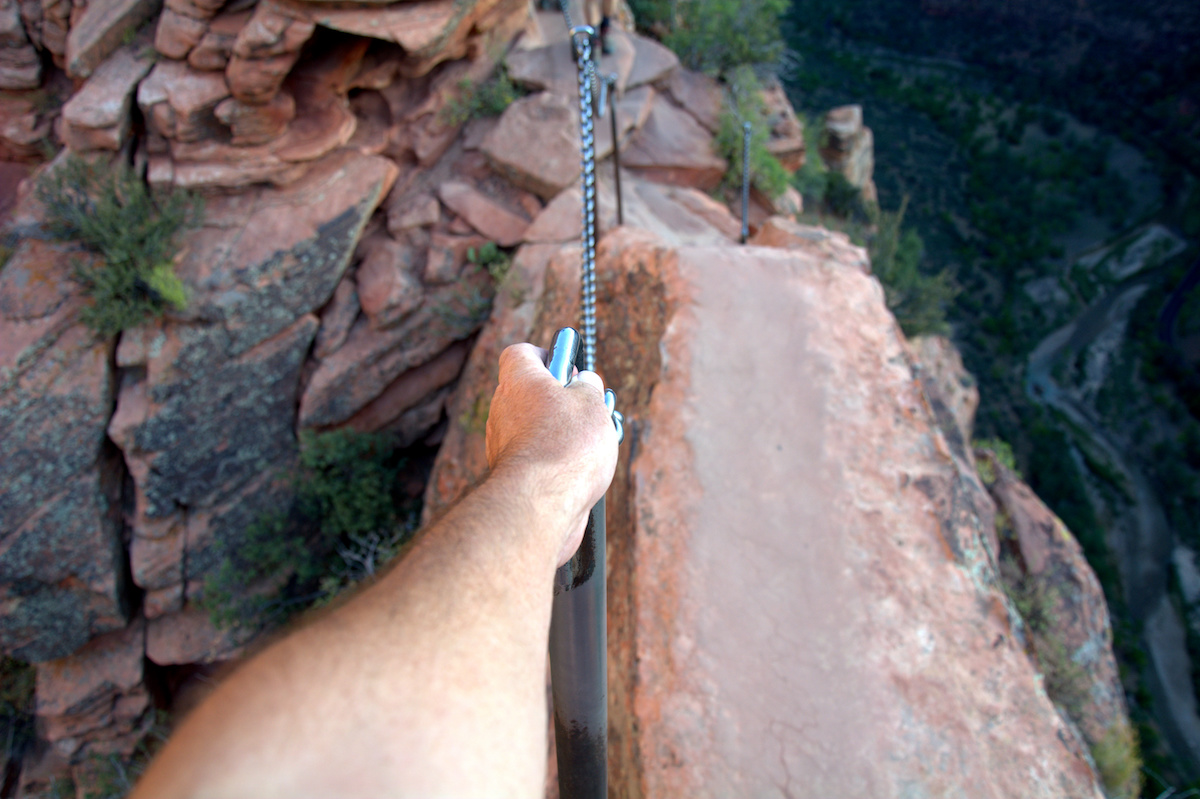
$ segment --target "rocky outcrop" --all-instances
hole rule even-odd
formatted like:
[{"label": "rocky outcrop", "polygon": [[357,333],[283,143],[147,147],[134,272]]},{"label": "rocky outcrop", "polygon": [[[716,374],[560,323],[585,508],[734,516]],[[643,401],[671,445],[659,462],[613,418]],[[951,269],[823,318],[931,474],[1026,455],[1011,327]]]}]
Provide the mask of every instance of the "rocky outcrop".
[{"label": "rocky outcrop", "polygon": [[[865,267],[865,253],[838,236],[799,238],[787,248],[667,247],[643,230],[617,229],[602,240],[598,266],[600,367],[627,416],[627,439],[609,501],[610,778],[620,791],[636,795],[753,794],[783,789],[826,795],[894,795],[906,790],[1030,796],[1101,796],[1084,745],[1048,699],[1026,653],[996,569],[992,501],[974,473],[953,457],[929,408],[909,350]],[[529,245],[518,253],[523,302],[501,305],[479,339],[455,398],[453,418],[428,490],[427,513],[434,514],[483,473],[482,428],[499,349],[526,338],[542,344],[577,309],[578,260],[570,249],[548,257],[544,245]]]},{"label": "rocky outcrop", "polygon": [[833,109],[826,114],[820,156],[830,171],[842,174],[851,185],[859,189],[865,202],[877,203],[877,193],[873,180],[874,157],[873,136],[872,130],[863,124],[863,108],[859,105],[848,105]]},{"label": "rocky outcrop", "polygon": [[101,340],[77,322],[80,300],[68,277],[72,250],[29,239],[21,243],[0,274],[0,440],[4,441],[0,470],[0,597],[0,648],[26,660],[39,661],[71,654],[97,635],[122,627],[130,610],[125,601],[127,587],[121,570],[120,477],[112,468],[116,453],[105,445],[105,431],[115,392],[111,342]]}]

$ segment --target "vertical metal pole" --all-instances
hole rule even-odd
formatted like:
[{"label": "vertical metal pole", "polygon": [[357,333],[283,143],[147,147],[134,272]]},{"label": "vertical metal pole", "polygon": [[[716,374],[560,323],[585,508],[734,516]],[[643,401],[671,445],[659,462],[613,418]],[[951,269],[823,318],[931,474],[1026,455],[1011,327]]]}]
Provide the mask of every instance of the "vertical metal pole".
[{"label": "vertical metal pole", "polygon": [[743,122],[743,169],[742,192],[742,214],[741,243],[745,244],[749,235],[749,220],[748,216],[749,204],[750,174],[750,150],[752,126],[750,122]]},{"label": "vertical metal pole", "polygon": [[620,144],[618,136],[619,129],[617,115],[615,92],[615,87],[618,77],[616,73],[612,73],[605,79],[609,87],[608,92],[608,99],[610,108],[615,184],[617,219],[618,225],[624,225],[621,183],[620,152]]}]

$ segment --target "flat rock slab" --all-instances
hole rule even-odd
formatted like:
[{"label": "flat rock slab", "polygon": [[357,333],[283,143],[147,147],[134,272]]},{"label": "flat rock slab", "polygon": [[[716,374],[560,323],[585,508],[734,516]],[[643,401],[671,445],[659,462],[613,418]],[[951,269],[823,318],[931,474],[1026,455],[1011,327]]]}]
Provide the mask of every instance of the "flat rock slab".
[{"label": "flat rock slab", "polygon": [[[669,247],[644,230],[623,227],[601,239],[598,255],[598,367],[626,416],[627,438],[608,498],[610,785],[619,796],[858,796],[1102,797],[1078,735],[1060,719],[1010,622],[1014,617],[995,574],[988,536],[995,508],[979,480],[950,454],[911,365],[913,359],[876,282],[863,268],[866,253],[835,236],[787,250],[757,247]],[[495,377],[495,355],[512,340],[548,344],[554,329],[578,314],[579,252],[571,247],[547,255],[530,245],[517,256],[527,260],[520,299],[500,305],[468,364],[450,412],[452,423],[431,480],[425,513],[434,514],[483,475],[482,426]]]},{"label": "flat rock slab", "polygon": [[123,48],[102,64],[75,95],[62,107],[64,142],[75,151],[98,150],[118,150],[124,145],[130,124],[130,110],[137,85],[153,66],[152,60],[138,58],[131,48]]},{"label": "flat rock slab", "polygon": [[77,20],[72,21],[66,44],[66,71],[72,78],[87,78],[113,52],[121,46],[126,36],[134,32],[144,22],[158,13],[162,6],[162,0],[90,0]]}]

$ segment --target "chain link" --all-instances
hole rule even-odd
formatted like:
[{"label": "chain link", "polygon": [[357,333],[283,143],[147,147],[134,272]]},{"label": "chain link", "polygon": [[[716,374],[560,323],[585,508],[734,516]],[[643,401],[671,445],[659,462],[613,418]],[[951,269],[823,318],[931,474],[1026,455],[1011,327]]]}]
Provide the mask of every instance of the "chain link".
[{"label": "chain link", "polygon": [[583,229],[582,239],[581,300],[583,369],[595,371],[596,337],[596,309],[595,251],[596,237],[596,182],[593,107],[593,87],[597,79],[595,64],[592,57],[592,39],[595,33],[588,25],[570,28],[571,41],[574,46],[577,60],[581,135],[582,215]]}]

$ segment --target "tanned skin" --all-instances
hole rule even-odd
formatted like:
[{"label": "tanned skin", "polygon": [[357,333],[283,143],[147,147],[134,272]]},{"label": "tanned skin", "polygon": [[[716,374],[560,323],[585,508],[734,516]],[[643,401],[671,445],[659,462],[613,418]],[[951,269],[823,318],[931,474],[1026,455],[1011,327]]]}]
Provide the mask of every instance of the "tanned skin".
[{"label": "tanned skin", "polygon": [[617,456],[617,434],[604,404],[601,378],[587,371],[563,389],[545,369],[545,351],[524,343],[505,349],[485,435],[490,472],[483,483],[419,536],[396,567],[338,608],[290,633],[241,666],[183,722],[133,791],[135,799],[179,797],[539,797],[544,787],[547,722],[545,676],[554,571],[579,547],[589,510],[612,482]]}]

